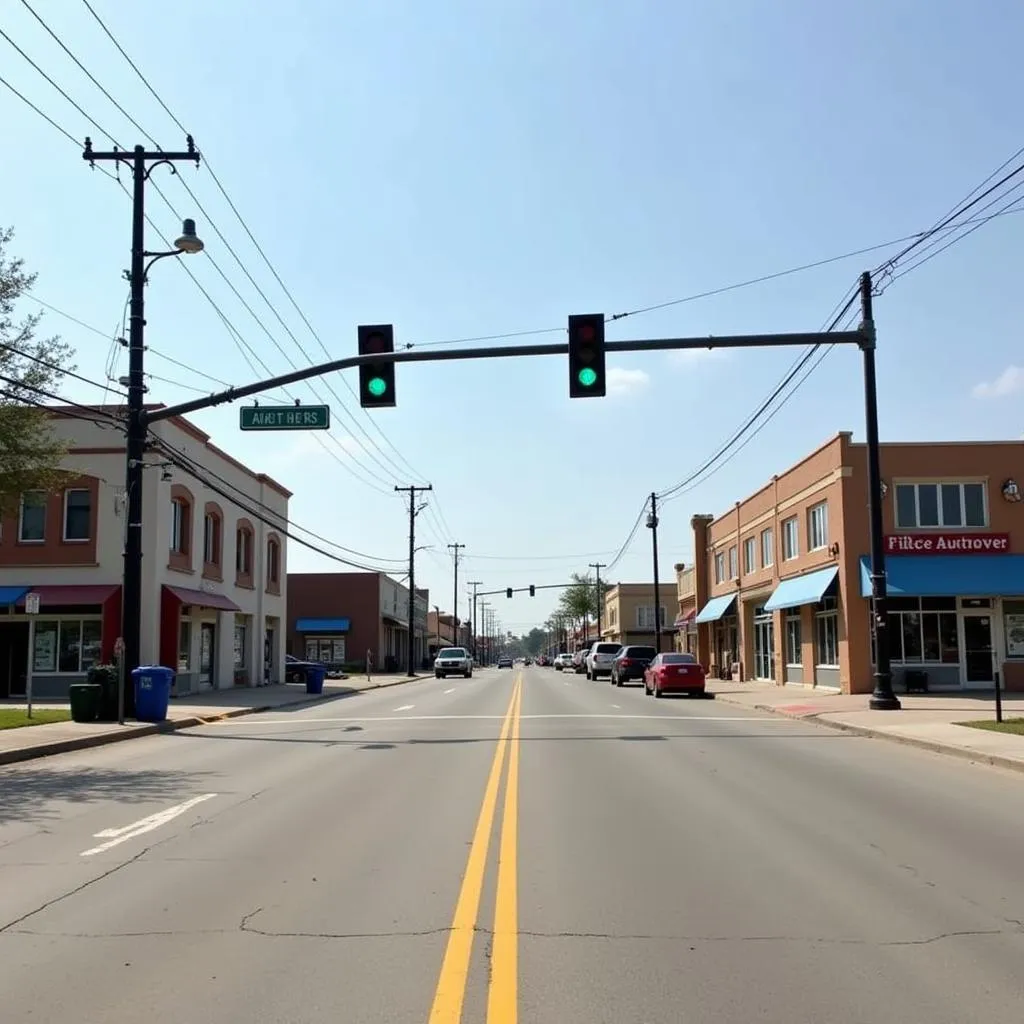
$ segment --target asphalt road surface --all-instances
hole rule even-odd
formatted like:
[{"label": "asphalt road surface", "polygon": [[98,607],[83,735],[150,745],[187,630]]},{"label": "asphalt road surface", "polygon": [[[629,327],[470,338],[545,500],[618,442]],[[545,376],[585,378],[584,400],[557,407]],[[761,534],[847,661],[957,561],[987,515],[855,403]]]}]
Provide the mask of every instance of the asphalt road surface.
[{"label": "asphalt road surface", "polygon": [[5,1024],[257,1024],[286,1022],[472,1024],[983,1024],[1020,1020],[1024,997],[1024,780],[1021,776],[710,701],[646,698],[641,691],[530,667],[413,684],[0,769],[0,1019]]}]

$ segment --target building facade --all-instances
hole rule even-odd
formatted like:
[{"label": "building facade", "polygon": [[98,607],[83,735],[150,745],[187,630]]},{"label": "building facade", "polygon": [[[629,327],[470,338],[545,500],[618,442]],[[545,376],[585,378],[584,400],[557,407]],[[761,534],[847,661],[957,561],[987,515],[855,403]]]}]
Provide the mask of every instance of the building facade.
[{"label": "building facade", "polygon": [[[334,573],[291,573],[288,580],[289,597],[288,652],[301,659],[321,661],[332,667],[366,671],[368,653],[375,671],[405,671],[408,667],[408,588],[383,574],[363,572]],[[416,588],[414,630],[414,668],[421,667],[429,655],[427,639],[429,592]]]},{"label": "building facade", "polygon": [[[213,444],[209,436],[185,419],[178,417],[153,424],[154,445],[147,456],[144,477],[143,564],[141,658],[144,664],[161,664],[176,670],[174,693],[268,684],[283,679],[288,507],[290,492],[268,476],[253,472]],[[69,446],[63,468],[70,476],[59,494],[22,494],[17,513],[3,521],[0,538],[0,696],[24,695],[30,682],[35,698],[60,697],[96,663],[113,661],[120,633],[125,519],[125,450],[122,431],[108,417],[121,415],[116,407],[97,408],[96,421],[84,419],[80,409],[53,410],[54,433]]]},{"label": "building facade", "polygon": [[[653,583],[617,583],[605,593],[602,619],[601,640],[623,644],[654,645],[656,640],[655,595]],[[672,593],[671,583],[660,587],[660,618],[663,650],[673,650],[676,616],[668,614]]]},{"label": "building facade", "polygon": [[675,631],[675,650],[681,653],[697,653],[697,626],[695,621],[698,609],[697,597],[696,571],[694,566],[687,566],[682,563],[676,563],[674,567],[676,575],[676,587],[677,609],[674,623]]},{"label": "building facade", "polygon": [[[714,675],[725,678],[757,679],[865,694],[873,689],[874,632],[870,606],[870,547],[866,446],[841,433],[720,517],[694,516],[698,657]],[[1019,481],[1024,471],[1024,442],[890,443],[881,445],[882,504],[889,610],[888,642],[895,686],[904,687],[908,672],[926,675],[929,689],[992,689],[997,671],[1008,689],[1024,690],[1024,508]]]}]

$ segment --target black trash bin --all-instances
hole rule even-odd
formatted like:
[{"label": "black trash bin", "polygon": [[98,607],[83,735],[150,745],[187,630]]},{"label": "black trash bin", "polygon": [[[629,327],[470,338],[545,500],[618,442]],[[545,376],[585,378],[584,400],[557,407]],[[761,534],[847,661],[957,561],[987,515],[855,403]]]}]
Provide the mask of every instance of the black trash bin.
[{"label": "black trash bin", "polygon": [[94,683],[72,683],[69,688],[69,696],[71,716],[73,721],[81,723],[96,721],[99,713],[102,691],[101,685]]},{"label": "black trash bin", "polygon": [[86,682],[100,686],[98,713],[98,720],[111,722],[119,720],[118,695],[119,673],[118,667],[114,664],[97,664],[88,669]]}]

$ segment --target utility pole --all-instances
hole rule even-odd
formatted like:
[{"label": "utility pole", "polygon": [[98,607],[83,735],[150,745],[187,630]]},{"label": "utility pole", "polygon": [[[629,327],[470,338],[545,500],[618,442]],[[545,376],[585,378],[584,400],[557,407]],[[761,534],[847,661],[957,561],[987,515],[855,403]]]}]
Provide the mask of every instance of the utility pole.
[{"label": "utility pole", "polygon": [[657,507],[657,494],[653,491],[650,496],[651,511],[648,515],[646,525],[652,532],[653,573],[654,589],[654,606],[656,651],[661,654],[662,646],[662,635],[658,554],[657,531],[658,526]]},{"label": "utility pole", "polygon": [[589,567],[595,569],[596,577],[597,601],[597,628],[598,638],[600,638],[602,633],[602,622],[603,594],[601,586],[600,569],[606,567],[608,564],[598,563],[589,563]]},{"label": "utility pole", "polygon": [[[126,682],[130,684],[133,670],[141,664],[141,645],[143,554],[142,538],[144,459],[148,429],[144,414],[146,388],[144,374],[144,291],[149,267],[161,258],[199,252],[204,246],[196,236],[194,221],[185,220],[182,236],[176,240],[174,250],[163,252],[145,251],[145,186],[154,167],[188,161],[199,165],[200,155],[190,134],[185,152],[148,151],[139,144],[131,151],[93,152],[90,138],[85,139],[83,158],[92,165],[96,162],[124,163],[131,167],[133,185],[131,263],[127,276],[130,284],[130,305],[128,341],[129,363],[126,438],[126,522],[122,595],[122,631],[124,643],[123,659]],[[132,685],[126,685],[127,713],[134,714],[134,694]]]},{"label": "utility pole", "polygon": [[415,518],[426,505],[416,506],[416,493],[421,492],[427,492],[432,491],[432,485],[422,486],[393,487],[396,492],[408,493],[409,497],[409,577],[407,675],[411,677],[415,675],[414,665],[415,645],[415,600],[416,596],[414,567],[415,555]]},{"label": "utility pole", "polygon": [[872,305],[872,280],[870,272],[863,272],[860,281],[860,295],[862,314],[861,330],[862,342],[868,472],[872,605],[875,629],[875,686],[868,705],[875,710],[900,710],[902,704],[893,692],[888,633],[887,585],[883,528],[879,430],[878,423],[875,356],[876,339]]},{"label": "utility pole", "polygon": [[482,581],[467,581],[467,585],[473,588],[472,595],[471,630],[471,651],[474,661],[477,661],[477,638],[479,631],[477,627],[477,595],[478,587],[482,585]]},{"label": "utility pole", "polygon": [[458,609],[458,576],[459,550],[467,545],[455,542],[447,545],[448,549],[454,551],[454,583],[453,606],[453,629],[455,636],[453,643],[455,646],[459,646]]}]

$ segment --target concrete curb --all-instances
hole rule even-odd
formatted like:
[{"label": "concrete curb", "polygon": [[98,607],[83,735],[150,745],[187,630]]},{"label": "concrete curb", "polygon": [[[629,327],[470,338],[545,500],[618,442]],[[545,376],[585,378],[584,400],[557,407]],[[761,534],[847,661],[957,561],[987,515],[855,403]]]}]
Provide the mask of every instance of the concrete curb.
[{"label": "concrete curb", "polygon": [[9,751],[0,751],[0,766],[18,763],[68,752],[112,744],[146,736],[170,733],[247,715],[277,711],[286,708],[303,707],[368,691],[413,682],[427,677],[422,675],[385,682],[357,689],[348,694],[327,693],[309,696],[304,699],[285,704],[235,708],[205,716],[196,716],[157,723],[136,725],[89,735],[84,735]]},{"label": "concrete curb", "polygon": [[[754,704],[752,708],[798,721],[810,721],[837,731],[872,739],[880,739],[969,761],[1024,773],[1024,760],[1020,760],[911,736],[906,736],[830,720],[819,716],[838,713],[825,711],[812,714],[793,714],[768,704]],[[716,693],[716,699],[735,706],[752,707],[747,703],[729,699],[728,695]]]}]

